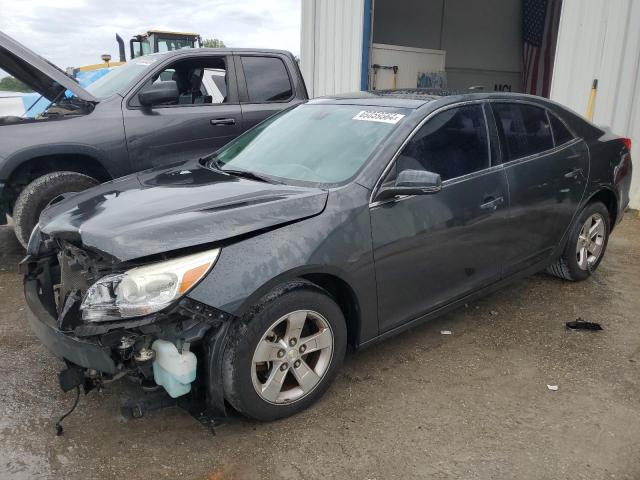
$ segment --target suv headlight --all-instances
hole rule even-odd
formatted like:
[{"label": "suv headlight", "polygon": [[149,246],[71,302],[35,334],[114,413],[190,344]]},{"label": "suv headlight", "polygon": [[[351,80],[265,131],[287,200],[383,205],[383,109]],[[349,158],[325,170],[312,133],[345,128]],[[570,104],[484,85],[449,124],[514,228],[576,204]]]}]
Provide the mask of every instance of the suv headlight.
[{"label": "suv headlight", "polygon": [[87,291],[80,307],[83,320],[95,322],[116,320],[147,315],[162,310],[184,295],[206,275],[215,263],[219,255],[220,249],[216,249],[131,269],[121,274],[108,275],[94,283]]}]

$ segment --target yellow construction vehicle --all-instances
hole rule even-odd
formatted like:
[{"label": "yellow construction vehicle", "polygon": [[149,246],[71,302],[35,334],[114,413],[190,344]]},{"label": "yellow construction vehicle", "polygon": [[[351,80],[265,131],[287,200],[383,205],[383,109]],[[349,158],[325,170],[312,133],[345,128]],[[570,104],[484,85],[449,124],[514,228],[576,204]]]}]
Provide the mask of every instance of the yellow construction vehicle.
[{"label": "yellow construction vehicle", "polygon": [[[159,30],[149,30],[146,32],[134,36],[129,40],[130,59],[153,53],[165,52],[185,48],[197,48],[202,47],[202,39],[198,33],[165,31]],[[116,33],[116,39],[119,45],[119,58],[120,62],[126,62],[124,42],[120,36]]]}]

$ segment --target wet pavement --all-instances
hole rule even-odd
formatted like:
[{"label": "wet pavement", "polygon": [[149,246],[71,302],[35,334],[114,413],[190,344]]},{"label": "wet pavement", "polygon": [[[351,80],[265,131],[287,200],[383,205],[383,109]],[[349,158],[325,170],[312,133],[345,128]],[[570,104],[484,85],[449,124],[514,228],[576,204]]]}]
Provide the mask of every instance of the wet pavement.
[{"label": "wet pavement", "polygon": [[[633,212],[614,233],[604,260],[594,278],[582,283],[568,283],[543,275],[534,276],[437,320],[414,329],[364,351],[349,355],[333,387],[314,407],[294,417],[266,425],[234,417],[213,436],[182,409],[171,408],[148,414],[143,419],[125,421],[119,414],[120,403],[133,389],[124,381],[82,397],[78,409],[65,422],[65,436],[55,437],[55,420],[73,403],[73,393],[63,394],[56,385],[60,363],[42,347],[27,326],[17,264],[22,254],[8,227],[0,227],[0,479],[154,479],[158,478],[217,479],[410,479],[414,478],[517,479],[640,479],[640,219]],[[566,331],[565,322],[578,318],[603,324],[603,332]],[[558,391],[548,390],[547,385],[558,385]]]}]

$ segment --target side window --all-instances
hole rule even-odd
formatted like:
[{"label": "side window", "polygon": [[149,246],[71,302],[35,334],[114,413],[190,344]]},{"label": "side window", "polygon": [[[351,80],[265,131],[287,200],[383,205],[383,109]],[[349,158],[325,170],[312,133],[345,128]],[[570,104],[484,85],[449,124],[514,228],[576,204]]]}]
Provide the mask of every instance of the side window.
[{"label": "side window", "polygon": [[[181,60],[169,65],[160,72],[156,72],[145,84],[140,91],[143,91],[151,85],[160,82],[175,81],[180,95],[175,101],[167,102],[163,106],[187,105],[220,104],[228,102],[227,91],[228,78],[225,57],[210,57]],[[139,106],[136,96],[131,101],[132,106]]]},{"label": "side window", "polygon": [[293,93],[291,83],[285,66],[281,59],[273,57],[242,56],[241,60],[245,77],[249,99],[250,102],[259,102],[280,101],[289,99]]},{"label": "side window", "polygon": [[549,116],[556,146],[562,145],[573,140],[574,137],[561,120],[553,114],[549,113]]},{"label": "side window", "polygon": [[493,107],[499,128],[507,148],[508,160],[512,160],[539,153],[554,148],[553,139],[545,109],[524,104],[510,103],[494,103]]},{"label": "side window", "polygon": [[414,170],[424,170],[440,174],[443,181],[461,176],[490,167],[489,149],[485,117],[481,105],[470,105],[450,109],[443,112],[428,121],[409,142],[398,157],[391,173],[394,177],[401,171],[409,169]]}]

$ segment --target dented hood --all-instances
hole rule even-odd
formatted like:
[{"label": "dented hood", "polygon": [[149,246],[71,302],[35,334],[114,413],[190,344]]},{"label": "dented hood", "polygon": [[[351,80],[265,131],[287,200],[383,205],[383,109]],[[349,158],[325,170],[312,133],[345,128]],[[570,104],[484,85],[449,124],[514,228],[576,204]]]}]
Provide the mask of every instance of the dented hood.
[{"label": "dented hood", "polygon": [[42,233],[79,244],[111,255],[119,260],[124,261],[192,246],[225,240],[259,230],[274,227],[313,216],[323,212],[328,194],[322,189],[265,183],[233,176],[201,166],[199,162],[193,161],[173,165],[164,169],[151,170],[128,176],[73,195],[55,203],[42,213],[39,224]]},{"label": "dented hood", "polygon": [[96,98],[81,87],[77,82],[56,66],[0,31],[0,68],[13,76],[50,101],[54,101],[64,91],[69,90],[80,99],[92,102],[97,102]]}]

